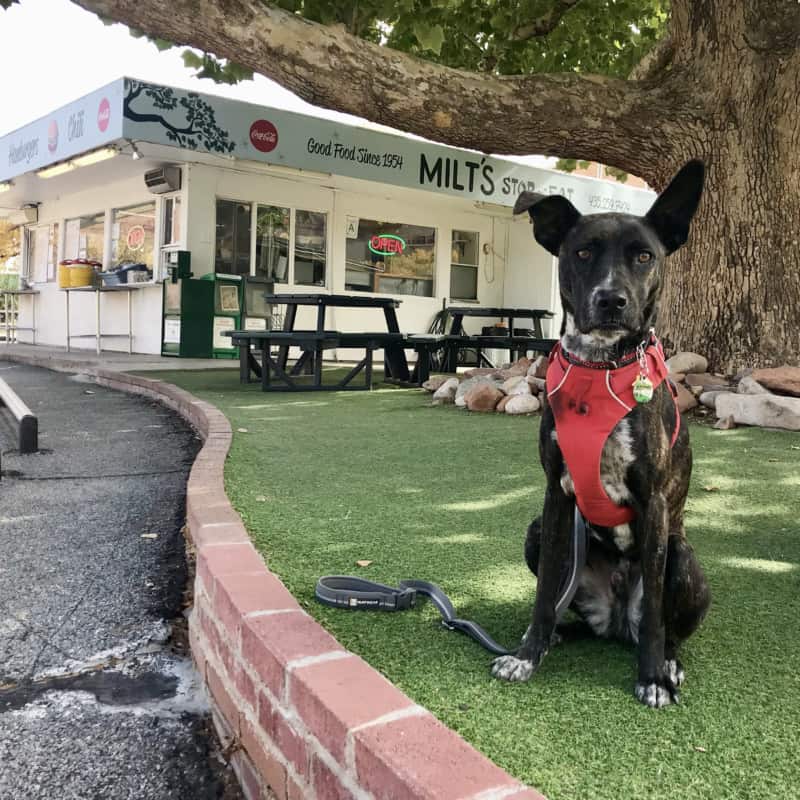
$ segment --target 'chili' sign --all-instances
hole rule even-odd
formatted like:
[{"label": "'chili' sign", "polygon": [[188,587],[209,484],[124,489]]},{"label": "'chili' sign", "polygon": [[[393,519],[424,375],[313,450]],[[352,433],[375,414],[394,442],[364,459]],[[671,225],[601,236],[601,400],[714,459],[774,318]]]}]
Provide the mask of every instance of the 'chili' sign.
[{"label": "'chili' sign", "polygon": [[398,236],[386,234],[376,235],[371,237],[368,247],[371,252],[377,255],[387,256],[399,254],[402,254],[406,246],[405,240]]}]

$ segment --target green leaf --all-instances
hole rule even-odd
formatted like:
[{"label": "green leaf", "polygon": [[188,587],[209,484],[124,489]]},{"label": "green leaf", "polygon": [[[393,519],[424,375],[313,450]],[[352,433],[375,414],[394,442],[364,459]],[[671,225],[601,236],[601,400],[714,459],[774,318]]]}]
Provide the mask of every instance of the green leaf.
[{"label": "green leaf", "polygon": [[444,31],[441,25],[437,25],[429,26],[421,24],[413,26],[414,34],[421,47],[426,50],[430,50],[439,56],[444,39]]}]

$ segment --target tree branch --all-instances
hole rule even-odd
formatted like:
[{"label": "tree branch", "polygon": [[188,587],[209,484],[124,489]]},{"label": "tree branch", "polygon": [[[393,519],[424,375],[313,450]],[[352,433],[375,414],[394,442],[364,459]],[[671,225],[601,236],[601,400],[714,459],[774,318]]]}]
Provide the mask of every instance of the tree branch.
[{"label": "tree branch", "polygon": [[628,79],[643,82],[656,80],[670,66],[675,54],[675,49],[672,37],[668,34],[654,45],[631,71]]},{"label": "tree branch", "polygon": [[677,91],[608,77],[573,73],[521,76],[484,75],[445,67],[351,36],[342,25],[324,26],[254,0],[99,0],[76,0],[84,8],[175,43],[192,46],[236,62],[277,81],[311,103],[364,117],[435,141],[489,153],[506,154],[540,154],[596,160],[648,178],[648,165],[668,158],[676,138],[684,139],[690,122]]},{"label": "tree branch", "polygon": [[555,4],[548,12],[532,22],[522,25],[515,30],[511,38],[516,41],[525,41],[532,38],[545,36],[553,31],[567,12],[581,1],[579,0],[558,0]]}]

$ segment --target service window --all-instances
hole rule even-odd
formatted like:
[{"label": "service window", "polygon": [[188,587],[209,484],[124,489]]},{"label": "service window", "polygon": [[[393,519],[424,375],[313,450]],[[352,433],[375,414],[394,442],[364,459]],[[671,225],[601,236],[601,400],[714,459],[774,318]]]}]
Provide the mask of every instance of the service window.
[{"label": "service window", "polygon": [[155,225],[156,203],[152,202],[114,210],[112,218],[112,267],[127,263],[144,263],[151,271],[153,267],[155,236]]},{"label": "service window", "polygon": [[105,213],[99,213],[69,220],[66,221],[64,258],[69,259],[83,258],[103,263],[104,245]]},{"label": "service window", "polygon": [[347,232],[345,285],[347,290],[394,294],[434,296],[436,228],[359,218],[352,220]]},{"label": "service window", "polygon": [[215,264],[214,269],[216,273],[239,275],[250,275],[251,219],[252,210],[250,204],[218,199],[216,209]]},{"label": "service window", "polygon": [[276,283],[287,283],[289,278],[288,274],[291,218],[291,214],[288,208],[258,205],[256,213],[256,275],[264,278],[271,279]]},{"label": "service window", "polygon": [[293,279],[295,284],[304,285],[324,286],[326,278],[326,214],[311,211],[295,210],[294,266],[294,274]]},{"label": "service window", "polygon": [[452,235],[450,284],[449,296],[454,299],[473,300],[477,299],[477,285],[479,262],[479,234],[475,232],[453,230]]},{"label": "service window", "polygon": [[39,226],[28,229],[26,234],[27,239],[26,274],[32,283],[43,283],[55,279],[58,243],[58,224]]}]

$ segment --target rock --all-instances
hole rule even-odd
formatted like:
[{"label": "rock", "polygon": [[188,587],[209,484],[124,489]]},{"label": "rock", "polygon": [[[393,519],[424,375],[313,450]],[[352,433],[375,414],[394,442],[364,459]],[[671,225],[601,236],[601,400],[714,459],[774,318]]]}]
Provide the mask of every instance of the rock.
[{"label": "rock", "polygon": [[674,373],[705,373],[708,367],[708,363],[706,358],[698,354],[689,352],[679,352],[667,360],[666,363],[670,371]]},{"label": "rock", "polygon": [[725,393],[721,391],[708,391],[701,394],[698,399],[699,399],[700,404],[708,408],[715,409],[716,405],[716,399],[719,395]]},{"label": "rock", "polygon": [[721,418],[732,416],[736,423],[764,427],[800,431],[800,398],[779,396],[770,394],[752,395],[733,393],[722,393],[716,399],[716,414]]},{"label": "rock", "polygon": [[714,426],[715,429],[722,430],[728,430],[736,428],[736,424],[734,420],[733,416],[728,416],[724,418],[718,419]]},{"label": "rock", "polygon": [[453,404],[455,401],[456,393],[460,384],[458,378],[452,377],[443,382],[434,393],[432,402],[437,405]]},{"label": "rock", "polygon": [[676,384],[677,394],[677,401],[680,412],[683,413],[697,406],[698,402],[695,396],[681,384]]},{"label": "rock", "polygon": [[535,359],[528,371],[528,375],[531,376],[543,379],[546,377],[547,368],[549,363],[547,356],[541,355]]},{"label": "rock", "polygon": [[522,357],[512,364],[507,368],[500,370],[501,375],[506,379],[518,376],[525,376],[530,368],[532,363],[530,359],[526,357]]},{"label": "rock", "polygon": [[475,412],[493,412],[500,401],[504,396],[501,390],[495,386],[485,382],[481,382],[470,389],[465,396],[465,404],[468,410]]},{"label": "rock", "polygon": [[486,383],[497,388],[502,384],[493,378],[488,376],[477,376],[461,381],[457,389],[455,397],[455,404],[460,407],[465,407],[466,403],[465,396],[471,389],[479,383]]},{"label": "rock", "polygon": [[752,395],[765,394],[771,394],[771,392],[751,376],[744,376],[739,382],[737,388],[737,392],[741,394],[748,394]]},{"label": "rock", "polygon": [[443,384],[452,379],[451,377],[444,375],[436,375],[438,376],[433,376],[422,384],[422,388],[435,393]]},{"label": "rock", "polygon": [[754,368],[746,367],[741,369],[737,372],[733,378],[734,382],[739,382],[743,378],[752,375]]},{"label": "rock", "polygon": [[701,385],[689,385],[689,389],[695,397],[699,397],[703,392],[705,388]]},{"label": "rock", "polygon": [[500,388],[506,395],[520,395],[531,394],[531,390],[526,377],[523,375],[510,378],[504,382]]},{"label": "rock", "polygon": [[506,378],[502,375],[502,371],[496,368],[474,368],[463,372],[464,376],[468,379],[478,377],[490,377],[502,380]]},{"label": "rock", "polygon": [[685,383],[690,386],[701,386],[706,391],[716,391],[729,389],[729,382],[722,376],[713,375],[708,373],[687,373],[685,376]]},{"label": "rock", "polygon": [[495,409],[496,413],[503,413],[508,402],[511,398],[508,396],[504,396],[499,402]]},{"label": "rock", "polygon": [[800,397],[800,367],[784,365],[780,367],[755,369],[752,374],[752,378],[762,385],[778,394]]},{"label": "rock", "polygon": [[677,373],[669,372],[668,377],[670,379],[675,383],[682,383],[685,379],[686,376],[685,373]]},{"label": "rock", "polygon": [[527,379],[532,394],[537,395],[546,393],[546,383],[545,379],[529,375]]},{"label": "rock", "polygon": [[534,413],[539,410],[540,404],[539,399],[531,395],[516,395],[508,398],[504,408],[506,414],[517,415]]}]

